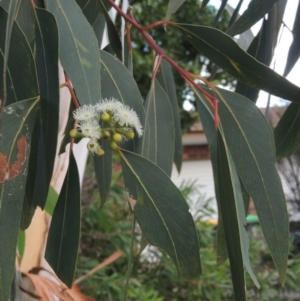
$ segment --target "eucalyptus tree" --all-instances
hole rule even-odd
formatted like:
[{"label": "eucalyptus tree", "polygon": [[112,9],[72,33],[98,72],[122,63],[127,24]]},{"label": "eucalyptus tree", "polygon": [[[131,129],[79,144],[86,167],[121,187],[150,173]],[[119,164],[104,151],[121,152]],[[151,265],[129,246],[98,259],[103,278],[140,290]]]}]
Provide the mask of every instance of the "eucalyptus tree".
[{"label": "eucalyptus tree", "polygon": [[[11,286],[21,277],[15,277],[15,257],[19,232],[29,226],[35,208],[47,208],[47,198],[56,156],[59,115],[68,115],[69,120],[61,148],[62,153],[69,145],[68,168],[53,214],[46,247],[45,257],[60,280],[68,286],[72,285],[76,263],[80,233],[80,184],[77,162],[73,153],[77,142],[83,139],[92,155],[103,207],[109,192],[113,152],[120,156],[130,212],[134,215],[133,226],[138,223],[147,242],[160,248],[172,258],[179,276],[190,279],[201,276],[200,241],[186,201],[170,179],[173,162],[180,172],[182,160],[180,120],[173,72],[180,75],[191,89],[209,143],[219,212],[217,256],[219,265],[229,257],[235,300],[246,300],[245,271],[249,274],[255,284],[259,284],[252,270],[248,252],[249,240],[245,227],[245,217],[250,195],[254,202],[262,229],[283,287],[286,275],[289,239],[288,216],[282,186],[275,165],[275,158],[291,154],[299,146],[298,121],[300,88],[285,79],[299,57],[299,3],[293,32],[294,40],[290,48],[284,76],[278,74],[268,67],[276,46],[286,1],[280,0],[264,1],[252,0],[244,13],[238,18],[240,3],[233,12],[228,28],[215,29],[224,6],[220,8],[211,27],[190,23],[188,18],[178,22],[170,21],[181,5],[196,5],[185,1],[169,0],[166,17],[151,24],[143,24],[135,19],[134,12],[124,0],[121,5],[111,0],[54,0],[1,0],[0,5],[0,39],[2,79],[0,83],[1,112],[0,137],[0,300],[10,300]],[[155,32],[162,25],[170,34],[179,32],[201,57],[205,57],[238,81],[235,93],[215,87],[212,81],[183,68],[168,52],[168,46],[156,43]],[[140,64],[133,59],[133,32],[138,32],[154,55],[148,94],[144,102],[135,79],[134,64]],[[260,89],[290,101],[290,108],[282,117],[274,135],[268,123],[255,104]],[[261,29],[246,51],[238,46],[235,37],[241,35],[260,19],[264,20]],[[62,90],[68,88],[73,102],[69,111],[58,111],[65,99],[59,97]],[[117,15],[117,23],[113,22],[112,15]],[[141,14],[149,14],[145,8]],[[106,33],[110,42],[105,42]]]}]

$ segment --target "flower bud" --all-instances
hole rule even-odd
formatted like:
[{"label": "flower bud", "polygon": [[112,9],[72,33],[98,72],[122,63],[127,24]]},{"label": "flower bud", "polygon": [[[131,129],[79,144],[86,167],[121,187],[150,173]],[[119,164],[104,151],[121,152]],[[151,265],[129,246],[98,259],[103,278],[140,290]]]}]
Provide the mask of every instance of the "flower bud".
[{"label": "flower bud", "polygon": [[110,146],[111,150],[117,150],[119,148],[116,142],[112,140],[111,139]]},{"label": "flower bud", "polygon": [[112,138],[113,138],[114,141],[117,142],[117,143],[122,141],[122,135],[118,133],[114,133]]},{"label": "flower bud", "polygon": [[102,113],[101,116],[101,120],[105,122],[109,122],[111,119],[111,118],[110,114],[106,113]]},{"label": "flower bud", "polygon": [[105,130],[102,132],[102,138],[110,138],[111,135],[109,131]]},{"label": "flower bud", "polygon": [[69,134],[70,134],[70,137],[73,138],[84,138],[85,136],[81,133],[76,130],[77,129],[72,129]]}]

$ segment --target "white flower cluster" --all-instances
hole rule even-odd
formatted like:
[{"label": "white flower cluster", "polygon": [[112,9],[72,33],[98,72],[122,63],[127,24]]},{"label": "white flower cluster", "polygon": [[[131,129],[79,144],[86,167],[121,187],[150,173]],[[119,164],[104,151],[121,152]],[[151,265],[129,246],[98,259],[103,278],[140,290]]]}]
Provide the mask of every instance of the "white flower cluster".
[{"label": "white flower cluster", "polygon": [[138,116],[134,110],[128,106],[123,104],[119,101],[113,98],[109,99],[110,100],[105,99],[101,101],[95,106],[97,111],[100,113],[107,113],[111,114],[112,120],[113,121],[117,124],[122,127],[122,126],[134,128],[138,134],[140,138],[143,134],[143,130]]},{"label": "white flower cluster", "polygon": [[[134,128],[140,138],[143,134],[143,130],[138,116],[135,111],[128,106],[113,98],[102,100],[95,105],[84,105],[73,112],[74,119],[78,121],[77,130],[73,130],[71,137],[88,137],[92,140],[87,144],[90,151],[99,155],[104,153],[97,141],[98,139],[103,138],[111,139],[111,148],[116,149],[115,145],[124,138],[133,139],[134,135],[133,130]],[[104,121],[108,126],[101,128],[99,124],[100,119]]]}]

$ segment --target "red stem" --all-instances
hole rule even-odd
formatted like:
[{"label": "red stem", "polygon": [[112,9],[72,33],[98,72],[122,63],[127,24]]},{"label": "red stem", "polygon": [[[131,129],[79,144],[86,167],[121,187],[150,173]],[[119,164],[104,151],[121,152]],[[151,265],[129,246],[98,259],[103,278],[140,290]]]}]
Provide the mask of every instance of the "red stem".
[{"label": "red stem", "polygon": [[66,83],[65,83],[69,90],[72,98],[73,103],[76,109],[80,107],[80,104],[75,94],[72,86],[71,85],[68,75],[65,72],[65,77]]}]

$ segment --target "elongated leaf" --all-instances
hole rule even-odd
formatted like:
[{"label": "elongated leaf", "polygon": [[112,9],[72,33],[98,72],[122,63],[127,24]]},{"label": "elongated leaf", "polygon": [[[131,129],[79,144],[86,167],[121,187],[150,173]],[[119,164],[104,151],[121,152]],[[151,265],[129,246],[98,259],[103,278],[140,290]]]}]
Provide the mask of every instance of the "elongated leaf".
[{"label": "elongated leaf", "polygon": [[48,194],[47,199],[44,210],[49,214],[52,216],[57,202],[59,196],[52,186],[50,186]]},{"label": "elongated leaf", "polygon": [[200,12],[202,12],[209,2],[211,0],[203,0],[201,3]]},{"label": "elongated leaf", "polygon": [[182,163],[182,136],[181,129],[180,118],[176,93],[176,89],[173,75],[171,67],[167,61],[162,60],[161,66],[157,75],[157,79],[166,92],[169,98],[171,105],[173,114],[174,122],[174,130],[175,134],[174,141],[174,157],[173,159],[179,174],[181,169]]},{"label": "elongated leaf", "polygon": [[300,2],[298,2],[298,5],[294,23],[292,32],[293,34],[293,41],[289,49],[287,60],[287,61],[284,72],[284,76],[288,75],[290,71],[291,71],[295,64],[298,60],[300,56]]},{"label": "elongated leaf", "polygon": [[[249,256],[249,238],[245,228],[246,224],[247,225],[242,190],[237,172],[229,150],[224,139],[224,135],[218,132],[218,175],[220,203],[224,225],[229,255],[231,262],[235,262],[236,267],[241,271],[241,267],[239,267],[238,258],[236,257],[239,251],[242,257],[242,261],[254,283],[259,288],[260,286],[251,268]],[[239,271],[235,276],[239,277]],[[245,286],[241,286],[242,289]]]},{"label": "elongated leaf", "polygon": [[[254,38],[254,36],[251,30],[252,29],[248,29],[248,30],[244,32],[237,38],[237,42],[240,47],[244,50],[247,50]],[[234,8],[227,3],[226,5],[226,9],[229,14],[231,15],[235,14],[236,8]]]},{"label": "elongated leaf", "polygon": [[[267,20],[264,19],[263,24],[261,29],[252,42],[247,52],[249,54],[259,61],[267,66],[271,63],[271,61],[273,54],[273,41],[272,36],[268,32],[270,27],[270,18]],[[238,81],[235,92],[240,94],[248,98],[254,102],[256,102],[259,93],[258,89],[251,87],[240,81]],[[275,34],[274,37],[275,39]]]},{"label": "elongated leaf", "polygon": [[54,15],[58,25],[60,45],[60,59],[63,67],[70,78],[76,91],[76,94],[81,104],[95,104],[100,98],[100,68],[98,44],[92,28],[82,13],[82,12],[74,0],[55,0],[51,1],[47,1],[47,9]]},{"label": "elongated leaf", "polygon": [[4,34],[5,39],[4,50],[3,59],[4,57],[2,70],[3,72],[3,85],[4,89],[3,98],[0,103],[0,114],[6,103],[7,95],[7,86],[6,77],[8,61],[10,45],[11,36],[12,32],[12,29],[14,22],[16,11],[19,0],[12,0],[9,2],[8,9],[8,15],[7,20],[5,25],[6,25],[3,29],[5,32],[5,36]]},{"label": "elongated leaf", "polygon": [[146,116],[144,132],[142,143],[139,146],[138,152],[144,157],[150,160],[162,169],[169,176],[171,176],[174,152],[174,123],[171,104],[168,96],[157,80],[152,82],[152,84],[149,93],[145,102]]},{"label": "elongated leaf", "polygon": [[222,1],[217,13],[213,22],[213,26],[215,27],[216,26],[221,15],[228,1],[229,0],[222,0]]},{"label": "elongated leaf", "polygon": [[69,167],[65,180],[54,211],[49,231],[47,242],[45,257],[61,281],[62,281],[71,288],[74,278],[75,270],[76,266],[80,235],[81,202],[80,201],[80,187],[79,176],[76,162],[73,153],[71,153]]},{"label": "elongated leaf", "polygon": [[[34,60],[30,47],[23,33],[15,22],[12,29],[10,44],[10,51],[8,61],[6,78],[7,76],[7,98],[6,105],[8,105],[18,101],[35,97],[38,95],[38,90],[37,79]],[[4,66],[5,32],[7,17],[7,13],[0,7],[0,70],[3,70]],[[3,82],[1,79],[0,84],[0,95],[4,95],[4,89]]]},{"label": "elongated leaf", "polygon": [[219,193],[217,159],[217,145],[218,147],[217,138],[217,131],[214,122],[213,112],[211,107],[203,96],[199,91],[194,88],[192,88],[195,94],[196,101],[197,105],[197,109],[199,113],[200,119],[202,124],[208,141],[212,165],[215,187],[215,191],[218,207],[218,216],[217,239],[217,247],[216,245],[217,253],[217,265],[220,265],[225,262],[228,257],[224,226],[223,223],[222,214],[219,201],[220,199]]},{"label": "elongated leaf", "polygon": [[114,23],[111,18],[106,9],[105,6],[101,0],[97,0],[99,1],[99,4],[102,10],[106,21],[107,29],[108,36],[110,44],[114,52],[121,61],[122,59],[122,48],[121,41]]},{"label": "elongated leaf", "polygon": [[35,20],[34,11],[30,1],[22,0],[13,1],[9,0],[4,0],[0,1],[0,6],[2,6],[8,13],[9,9],[9,5],[14,2],[18,4],[17,5],[15,13],[15,20],[18,24],[25,36],[29,44],[33,41],[35,35],[34,33],[35,29],[34,26]]},{"label": "elongated leaf", "polygon": [[273,5],[279,0],[252,0],[249,4],[247,9],[237,21],[227,30],[227,34],[233,36],[241,33],[252,27],[256,22],[263,18],[265,14],[269,12],[272,9]]},{"label": "elongated leaf", "polygon": [[173,14],[179,9],[181,5],[183,5],[186,0],[169,0],[168,7],[167,6],[167,11],[165,19],[168,20],[170,19],[171,15],[172,14]]},{"label": "elongated leaf", "polygon": [[[100,51],[101,55],[101,92],[102,98],[106,98],[109,99],[113,97],[118,100],[132,108],[136,111],[140,119],[142,125],[144,125],[145,119],[145,113],[143,105],[142,98],[136,83],[132,75],[124,65],[117,59],[111,55],[103,51]],[[136,144],[137,142],[139,138],[134,140]]]},{"label": "elongated leaf", "polygon": [[291,156],[300,144],[300,133],[299,129],[300,125],[300,105],[296,103],[291,103],[281,118],[274,131],[274,135],[276,148],[276,155],[278,159]]},{"label": "elongated leaf", "polygon": [[258,89],[262,89],[274,95],[297,102],[300,102],[300,88],[290,82],[266,66],[260,63],[241,49],[234,41],[233,39],[219,30],[207,27],[182,24],[177,24],[191,44],[204,55],[233,76],[245,83]]},{"label": "elongated leaf", "polygon": [[288,218],[286,204],[281,182],[275,166],[275,147],[272,132],[270,127],[258,108],[252,102],[240,95],[235,93],[223,90],[219,90],[222,96],[219,105],[219,111],[226,142],[230,151],[238,172],[246,189],[250,194],[254,202],[263,232],[280,277],[282,285],[285,280],[285,276],[287,260],[289,239]]},{"label": "elongated leaf", "polygon": [[39,206],[43,209],[45,204],[53,171],[55,157],[56,153],[58,128],[59,108],[59,89],[58,66],[58,30],[54,16],[49,12],[43,9],[36,8],[36,51],[38,75],[41,99],[41,107],[42,129],[40,148],[38,158],[38,167],[35,184],[35,189],[33,199],[34,206]]},{"label": "elongated leaf", "polygon": [[[220,133],[218,133],[218,186],[220,201],[219,199],[225,233],[227,247],[230,261],[230,265],[235,298],[237,300],[246,300],[246,290],[242,251],[245,246],[243,246],[242,238],[242,234],[248,234],[246,233],[241,233],[241,230],[245,232],[244,225],[246,221],[244,216],[244,221],[239,221],[239,210],[242,210],[243,215],[244,211],[241,194],[239,187],[235,187],[240,184],[237,179],[237,176],[234,165]],[[236,207],[235,201],[241,208]]]},{"label": "elongated leaf", "polygon": [[[77,3],[82,10],[83,13],[91,25],[94,25],[96,20],[99,15],[99,14],[103,14],[103,8],[102,10],[101,0],[96,0],[92,1],[88,0],[76,0]],[[111,6],[108,1],[104,1],[104,6],[107,11],[111,8]]]},{"label": "elongated leaf", "polygon": [[28,159],[30,151],[30,147],[36,109],[38,103],[38,99],[29,99],[17,103],[10,106],[6,107],[3,113],[0,126],[1,141],[0,148],[0,242],[0,300],[3,301],[9,300],[10,290],[15,268],[15,259],[17,240],[23,204],[28,166]]},{"label": "elongated leaf", "polygon": [[29,160],[28,167],[28,171],[25,190],[25,194],[23,204],[22,216],[21,218],[20,229],[23,230],[27,229],[29,227],[31,220],[33,212],[34,214],[35,207],[33,204],[33,198],[36,175],[38,163],[38,154],[40,141],[41,125],[40,111],[40,107],[37,108],[35,123],[32,133],[32,137],[34,137],[31,142]]},{"label": "elongated leaf", "polygon": [[103,140],[101,146],[105,153],[104,156],[98,157],[100,156],[93,156],[93,159],[95,172],[97,183],[99,189],[100,195],[100,200],[101,208],[105,203],[109,194],[111,184],[112,172],[112,152],[110,149],[108,140]]},{"label": "elongated leaf", "polygon": [[198,238],[194,223],[185,200],[178,189],[164,172],[150,161],[136,154],[123,150],[120,154],[126,189],[131,200],[133,210],[136,218],[147,240],[153,245],[157,246],[166,252],[173,260],[177,268],[179,275],[185,278],[193,278],[197,277],[201,274],[201,270],[199,254],[199,245]]}]

